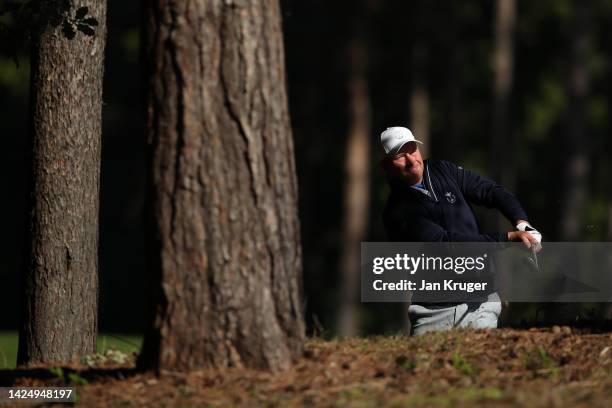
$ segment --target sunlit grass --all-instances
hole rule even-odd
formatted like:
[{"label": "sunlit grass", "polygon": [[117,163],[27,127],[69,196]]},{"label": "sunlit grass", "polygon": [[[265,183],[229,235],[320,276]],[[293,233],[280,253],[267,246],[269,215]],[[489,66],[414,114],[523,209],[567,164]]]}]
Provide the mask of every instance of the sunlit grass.
[{"label": "sunlit grass", "polygon": [[[109,349],[113,349],[121,351],[127,354],[131,354],[139,351],[142,343],[142,337],[133,335],[111,334],[99,334],[97,341],[97,352],[104,353]],[[14,369],[16,364],[18,341],[18,331],[0,331],[0,369]]]},{"label": "sunlit grass", "polygon": [[16,331],[0,331],[0,369],[10,369],[15,368],[16,362],[17,351],[18,341],[18,335]]}]

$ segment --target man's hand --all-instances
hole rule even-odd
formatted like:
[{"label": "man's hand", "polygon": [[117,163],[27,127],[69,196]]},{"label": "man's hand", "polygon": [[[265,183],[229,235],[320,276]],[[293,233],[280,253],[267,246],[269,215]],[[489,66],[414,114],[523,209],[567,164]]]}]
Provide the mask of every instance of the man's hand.
[{"label": "man's hand", "polygon": [[535,248],[538,253],[541,249],[542,234],[536,229],[529,224],[530,223],[524,220],[518,220],[516,226],[517,230],[521,231],[525,231],[532,235],[537,241],[537,244]]},{"label": "man's hand", "polygon": [[542,248],[541,243],[542,237],[541,233],[530,225],[527,221],[523,220],[518,220],[516,227],[518,231],[512,231],[508,233],[508,241],[521,241],[529,248],[533,248],[534,252],[539,252]]},{"label": "man's hand", "polygon": [[511,241],[518,242],[522,241],[528,249],[534,246],[536,252],[539,252],[541,250],[541,246],[537,239],[530,232],[526,231],[509,231],[508,234],[508,240]]}]

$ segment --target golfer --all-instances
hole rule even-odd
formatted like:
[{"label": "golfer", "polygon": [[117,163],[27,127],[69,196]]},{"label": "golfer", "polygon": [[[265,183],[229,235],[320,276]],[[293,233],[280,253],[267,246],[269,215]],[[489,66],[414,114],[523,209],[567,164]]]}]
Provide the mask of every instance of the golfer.
[{"label": "golfer", "polygon": [[[423,160],[418,147],[419,142],[406,127],[389,127],[380,135],[385,154],[382,162],[391,190],[384,212],[384,222],[388,237],[391,241],[410,242],[496,242],[521,241],[528,247],[534,246],[537,252],[540,248],[541,234],[529,224],[527,215],[515,197],[500,185],[477,174],[447,161],[430,159]],[[413,334],[418,335],[431,331],[448,330],[457,327],[496,328],[501,310],[500,298],[496,292],[491,292],[480,302],[473,302],[457,304],[441,303],[411,304],[408,309]],[[471,204],[497,209],[516,227],[517,231],[487,233],[481,233]]]}]

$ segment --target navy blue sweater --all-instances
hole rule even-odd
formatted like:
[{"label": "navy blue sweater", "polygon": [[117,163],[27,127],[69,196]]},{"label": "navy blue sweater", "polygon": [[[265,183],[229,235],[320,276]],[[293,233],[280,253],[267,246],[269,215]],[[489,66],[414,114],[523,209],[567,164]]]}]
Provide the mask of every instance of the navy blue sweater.
[{"label": "navy blue sweater", "polygon": [[429,194],[429,196],[401,182],[391,182],[391,192],[384,213],[384,223],[390,241],[410,242],[507,242],[507,233],[481,233],[473,210],[470,204],[474,204],[497,209],[514,224],[520,219],[528,220],[527,215],[515,197],[500,185],[475,173],[447,161],[429,159],[424,161],[423,181]]}]

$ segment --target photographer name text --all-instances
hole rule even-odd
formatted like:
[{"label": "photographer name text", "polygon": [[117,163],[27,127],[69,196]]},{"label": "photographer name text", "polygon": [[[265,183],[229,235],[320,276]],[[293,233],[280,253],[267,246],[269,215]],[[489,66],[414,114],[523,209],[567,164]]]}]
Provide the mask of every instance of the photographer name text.
[{"label": "photographer name text", "polygon": [[488,284],[488,282],[456,282],[451,279],[447,279],[441,282],[429,282],[424,280],[415,282],[410,280],[401,280],[397,282],[385,282],[381,280],[375,280],[373,283],[374,290],[379,291],[420,291],[424,292],[433,291],[461,291],[471,293],[481,291],[485,291]]}]

